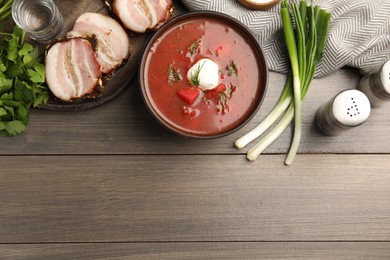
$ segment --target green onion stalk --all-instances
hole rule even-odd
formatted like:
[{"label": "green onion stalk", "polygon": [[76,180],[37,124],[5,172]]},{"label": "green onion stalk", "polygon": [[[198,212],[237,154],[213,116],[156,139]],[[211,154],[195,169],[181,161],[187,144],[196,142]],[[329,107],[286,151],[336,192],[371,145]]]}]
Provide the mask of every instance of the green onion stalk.
[{"label": "green onion stalk", "polygon": [[[261,153],[280,136],[294,119],[294,136],[285,163],[287,165],[291,165],[297,153],[301,137],[302,129],[302,118],[301,114],[302,102],[307,92],[315,73],[316,67],[322,58],[326,43],[331,17],[330,13],[318,6],[308,5],[306,1],[302,0],[290,4],[287,0],[281,1],[281,16],[284,35],[291,66],[291,72],[288,77],[282,93],[279,99],[271,112],[258,126],[236,141],[234,145],[239,149],[243,148],[251,142],[266,132],[270,127],[274,126],[255,146],[248,151],[247,155],[247,159],[251,161],[256,160]],[[293,19],[295,22],[295,30],[293,26]]]}]

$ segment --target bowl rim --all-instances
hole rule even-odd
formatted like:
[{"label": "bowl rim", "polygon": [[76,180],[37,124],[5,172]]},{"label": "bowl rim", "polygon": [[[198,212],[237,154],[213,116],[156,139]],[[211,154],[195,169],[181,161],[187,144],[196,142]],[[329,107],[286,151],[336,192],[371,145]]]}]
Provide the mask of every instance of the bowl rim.
[{"label": "bowl rim", "polygon": [[251,10],[266,10],[271,8],[277,5],[280,1],[281,0],[271,0],[268,2],[263,3],[259,2],[257,2],[254,0],[238,0],[240,4],[247,8]]},{"label": "bowl rim", "polygon": [[[269,78],[269,67],[263,49],[253,34],[247,26],[235,18],[224,13],[213,11],[193,11],[186,13],[177,15],[164,24],[154,33],[145,46],[140,63],[138,73],[138,83],[144,104],[155,119],[165,128],[181,136],[199,139],[211,139],[223,137],[231,134],[237,131],[243,127],[255,116],[262,105],[267,93]],[[173,126],[163,118],[155,108],[150,100],[151,99],[146,92],[146,87],[144,81],[145,65],[150,49],[157,40],[168,30],[173,26],[184,21],[200,17],[219,19],[226,23],[231,25],[237,29],[252,47],[263,74],[263,81],[259,81],[258,87],[262,87],[262,93],[259,97],[254,107],[241,123],[225,131],[215,134],[206,134],[204,135],[193,133],[189,131],[184,132]]]}]

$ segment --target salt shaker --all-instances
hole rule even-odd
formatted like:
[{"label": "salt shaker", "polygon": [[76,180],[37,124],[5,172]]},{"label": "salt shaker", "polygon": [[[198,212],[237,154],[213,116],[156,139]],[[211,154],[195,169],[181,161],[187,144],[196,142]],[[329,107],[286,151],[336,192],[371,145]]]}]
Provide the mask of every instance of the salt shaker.
[{"label": "salt shaker", "polygon": [[390,59],[380,67],[371,72],[363,77],[361,81],[358,86],[358,89],[365,93],[369,99],[372,106],[377,107],[381,105],[384,101],[390,101]]},{"label": "salt shaker", "polygon": [[353,89],[349,90],[345,90],[341,92],[319,108],[316,113],[315,120],[318,128],[324,135],[331,136],[336,136],[347,130],[351,129],[360,125],[366,121],[370,114],[371,110],[371,106],[369,100],[365,94],[358,90]]}]

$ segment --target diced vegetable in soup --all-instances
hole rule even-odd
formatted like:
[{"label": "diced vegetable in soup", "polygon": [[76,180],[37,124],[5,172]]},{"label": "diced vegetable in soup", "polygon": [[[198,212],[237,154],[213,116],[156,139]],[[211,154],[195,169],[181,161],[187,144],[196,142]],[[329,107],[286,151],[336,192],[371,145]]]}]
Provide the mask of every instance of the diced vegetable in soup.
[{"label": "diced vegetable in soup", "polygon": [[239,30],[230,25],[211,18],[198,18],[180,23],[170,29],[162,37],[155,41],[146,58],[144,78],[147,94],[154,110],[163,115],[163,120],[172,127],[190,134],[203,135],[216,135],[234,127],[246,119],[256,104],[264,89],[259,87],[259,82],[261,78],[259,64],[252,46]]}]

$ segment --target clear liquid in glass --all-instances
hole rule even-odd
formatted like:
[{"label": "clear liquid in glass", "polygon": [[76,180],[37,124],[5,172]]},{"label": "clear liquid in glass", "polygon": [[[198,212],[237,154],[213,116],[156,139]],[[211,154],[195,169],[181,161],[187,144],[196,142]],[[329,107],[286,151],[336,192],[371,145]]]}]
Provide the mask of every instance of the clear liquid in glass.
[{"label": "clear liquid in glass", "polygon": [[62,16],[54,2],[51,0],[15,0],[13,4],[12,11],[12,15],[14,20],[16,24],[28,33],[34,39],[39,42],[46,43],[56,38],[61,34],[63,27],[63,20]]}]

